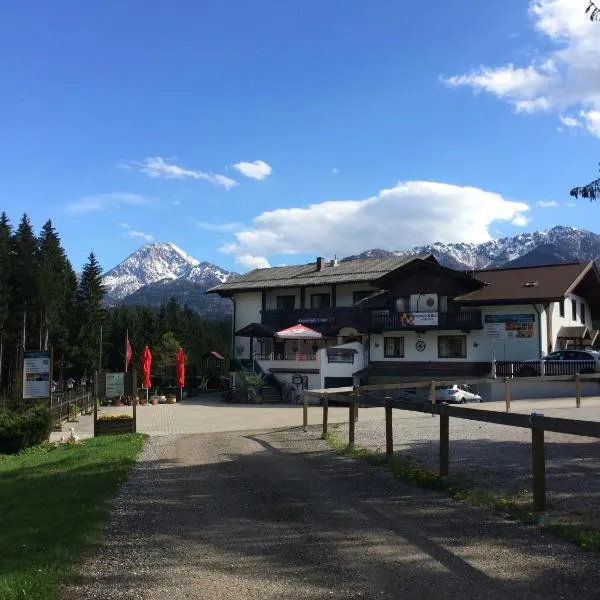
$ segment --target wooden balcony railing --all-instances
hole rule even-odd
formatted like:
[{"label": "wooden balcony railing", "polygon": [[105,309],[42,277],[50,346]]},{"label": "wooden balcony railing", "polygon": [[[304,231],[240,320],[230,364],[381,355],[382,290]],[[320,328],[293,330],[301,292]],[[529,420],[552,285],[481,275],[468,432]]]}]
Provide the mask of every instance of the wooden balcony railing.
[{"label": "wooden balcony railing", "polygon": [[267,326],[275,330],[281,330],[301,322],[308,327],[317,327],[321,330],[336,326],[347,326],[356,328],[360,332],[365,331],[365,315],[359,308],[353,307],[337,307],[335,308],[319,308],[267,310],[262,312],[262,324]]},{"label": "wooden balcony railing", "polygon": [[399,313],[391,312],[387,314],[371,313],[369,323],[369,330],[373,332],[409,330],[475,330],[483,328],[482,314],[480,310],[467,310],[463,311],[428,313],[419,312],[413,313]]}]

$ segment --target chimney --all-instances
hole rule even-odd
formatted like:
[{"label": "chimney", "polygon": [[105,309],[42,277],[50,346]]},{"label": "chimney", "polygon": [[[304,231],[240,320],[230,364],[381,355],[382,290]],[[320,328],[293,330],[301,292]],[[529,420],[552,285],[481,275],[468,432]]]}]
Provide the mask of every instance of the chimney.
[{"label": "chimney", "polygon": [[332,267],[336,267],[338,265],[338,261],[337,256],[333,256],[335,257],[330,261],[330,266]]},{"label": "chimney", "polygon": [[316,264],[316,269],[317,271],[321,271],[323,269],[325,260],[323,257],[317,257]]}]

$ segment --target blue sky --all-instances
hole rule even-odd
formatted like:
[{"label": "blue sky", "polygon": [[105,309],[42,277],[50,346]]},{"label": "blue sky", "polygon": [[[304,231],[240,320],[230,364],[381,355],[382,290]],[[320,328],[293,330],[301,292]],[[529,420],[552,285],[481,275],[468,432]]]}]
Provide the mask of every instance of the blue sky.
[{"label": "blue sky", "polygon": [[600,25],[585,21],[586,0],[489,1],[483,11],[471,0],[419,3],[312,0],[293,3],[278,0],[180,1],[170,4],[152,0],[23,2],[6,5],[0,25],[0,205],[15,223],[25,210],[37,227],[52,217],[76,269],[92,248],[107,270],[148,240],[172,241],[196,258],[241,271],[257,265],[303,262],[319,254],[340,256],[371,247],[403,248],[433,241],[477,241],[563,224],[599,231],[600,206],[570,199],[568,190],[595,177],[600,156]]}]

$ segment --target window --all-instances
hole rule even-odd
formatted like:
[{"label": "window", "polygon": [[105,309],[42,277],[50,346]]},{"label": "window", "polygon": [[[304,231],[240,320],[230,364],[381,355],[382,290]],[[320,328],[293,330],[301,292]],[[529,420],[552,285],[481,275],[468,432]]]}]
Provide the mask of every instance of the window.
[{"label": "window", "polygon": [[580,311],[581,323],[584,324],[585,324],[586,319],[586,315],[585,304],[582,302],[581,301],[580,307]]},{"label": "window", "polygon": [[438,358],[467,358],[466,343],[466,336],[462,335],[458,335],[454,336],[438,336]]},{"label": "window", "polygon": [[373,294],[374,290],[364,290],[362,291],[354,291],[353,294],[353,304],[355,304],[361,300],[368,297]]},{"label": "window", "polygon": [[572,319],[573,321],[577,321],[577,304],[576,300],[572,300],[571,302],[572,306]]},{"label": "window", "polygon": [[311,294],[311,308],[330,308],[331,304],[330,294],[326,293],[322,293],[320,294]]},{"label": "window", "polygon": [[283,309],[295,309],[295,295],[284,295],[282,296],[276,296],[276,308],[280,310]]},{"label": "window", "polygon": [[354,364],[354,351],[349,352],[349,351],[342,352],[340,351],[327,351],[328,363],[345,363]]},{"label": "window", "polygon": [[404,337],[384,337],[384,358],[404,358]]},{"label": "window", "polygon": [[565,301],[566,300],[562,299],[559,304],[560,313],[560,317],[564,317],[565,315]]}]

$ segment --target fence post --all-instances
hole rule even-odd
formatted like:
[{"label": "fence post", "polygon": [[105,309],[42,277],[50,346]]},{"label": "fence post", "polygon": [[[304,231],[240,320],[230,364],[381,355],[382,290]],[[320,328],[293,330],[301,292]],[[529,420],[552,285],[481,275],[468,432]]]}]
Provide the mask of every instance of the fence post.
[{"label": "fence post", "polygon": [[352,395],[355,397],[354,412],[354,420],[358,422],[359,410],[359,405],[360,391],[359,386],[354,385],[356,386],[353,386],[353,391]]},{"label": "fence post", "polygon": [[436,404],[435,389],[435,382],[431,380],[430,384],[429,397],[430,401],[432,404]]},{"label": "fence post", "polygon": [[509,374],[508,374],[510,378],[513,378],[514,376],[514,365],[512,361],[509,364]]},{"label": "fence post", "polygon": [[354,413],[355,411],[354,404],[351,402],[349,406],[349,438],[348,447],[353,449],[355,441],[355,424]]},{"label": "fence post", "polygon": [[580,374],[576,372],[575,377],[576,401],[576,407],[579,408],[581,407],[581,381]]},{"label": "fence post", "polygon": [[391,397],[385,397],[385,413],[386,435],[386,457],[389,461],[393,456],[393,421],[392,402]]},{"label": "fence post", "polygon": [[439,459],[440,462],[439,467],[439,472],[440,476],[447,476],[449,472],[449,416],[445,410],[444,413],[440,412],[440,436]]},{"label": "fence post", "polygon": [[328,432],[328,399],[327,395],[321,396],[322,400],[323,414],[323,422],[322,439],[326,440]]},{"label": "fence post", "polygon": [[532,461],[533,483],[533,507],[535,512],[545,511],[546,506],[545,463],[544,434],[544,429],[539,427],[535,427],[532,422]]},{"label": "fence post", "polygon": [[137,433],[137,402],[134,397],[132,401],[133,417],[133,433]]},{"label": "fence post", "polygon": [[[505,390],[505,396],[506,412],[510,412],[511,398],[510,382],[510,378],[506,377],[504,378]],[[512,365],[511,367],[511,372],[512,370]]]},{"label": "fence post", "polygon": [[302,395],[303,399],[303,432],[307,432],[308,420],[308,397],[307,395],[304,391]]},{"label": "fence post", "polygon": [[543,377],[545,376],[545,362],[542,358],[540,361],[540,376]]},{"label": "fence post", "polygon": [[97,406],[98,404],[96,400],[94,400],[94,408],[93,419],[94,419],[93,423],[93,427],[94,437],[96,437],[97,419]]}]

